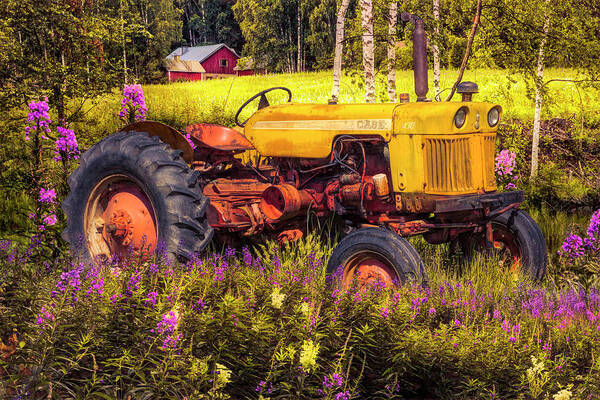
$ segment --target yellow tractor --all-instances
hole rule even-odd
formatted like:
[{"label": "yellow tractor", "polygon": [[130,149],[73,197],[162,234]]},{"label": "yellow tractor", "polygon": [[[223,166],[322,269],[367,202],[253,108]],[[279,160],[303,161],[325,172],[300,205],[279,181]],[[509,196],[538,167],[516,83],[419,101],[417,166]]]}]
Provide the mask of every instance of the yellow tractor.
[{"label": "yellow tractor", "polygon": [[[185,259],[204,250],[214,236],[223,239],[244,236],[269,236],[284,241],[297,239],[305,235],[308,215],[324,219],[336,214],[344,219],[347,233],[332,252],[327,268],[330,273],[340,269],[344,286],[357,279],[364,285],[379,281],[389,284],[426,281],[426,273],[417,252],[405,238],[419,234],[432,244],[452,242],[468,254],[474,249],[497,252],[510,268],[520,268],[536,280],[543,278],[547,262],[547,251],[543,235],[535,222],[519,206],[523,199],[523,191],[497,192],[494,167],[496,134],[502,111],[499,105],[470,101],[477,85],[465,82],[458,86],[461,102],[427,102],[427,66],[423,39],[416,36],[414,54],[417,101],[388,104],[301,104],[292,102],[292,92],[279,86],[258,93],[242,106],[236,116],[237,128],[198,123],[185,128],[189,139],[176,129],[151,121],[135,123],[97,143],[81,156],[81,164],[69,178],[70,194],[62,205],[68,220],[63,237],[88,258],[149,254],[161,249],[174,258]],[[266,94],[277,89],[287,92],[288,103],[270,106]],[[246,121],[238,121],[241,110],[259,98],[258,110]],[[415,35],[424,35],[423,29],[415,29]]]}]

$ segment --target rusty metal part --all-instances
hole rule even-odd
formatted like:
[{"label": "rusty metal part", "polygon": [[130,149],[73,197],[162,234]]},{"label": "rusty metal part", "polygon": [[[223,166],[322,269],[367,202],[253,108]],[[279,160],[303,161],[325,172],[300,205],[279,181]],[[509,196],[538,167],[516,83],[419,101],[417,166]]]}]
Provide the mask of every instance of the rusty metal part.
[{"label": "rusty metal part", "polygon": [[277,240],[281,243],[292,242],[301,239],[304,235],[303,231],[299,229],[289,229],[283,231],[279,233]]},{"label": "rusty metal part", "polygon": [[245,232],[247,234],[252,234],[260,232],[264,227],[264,218],[258,207],[263,191],[271,185],[269,184],[260,182],[254,179],[227,179],[221,178],[209,182],[204,188],[203,193],[210,199],[210,204],[207,210],[207,218],[210,225],[215,228],[219,228]]},{"label": "rusty metal part", "polygon": [[274,221],[282,221],[296,216],[302,211],[307,209],[309,205],[313,202],[313,198],[307,190],[299,190],[289,184],[282,184],[268,187],[261,195],[260,209],[269,220]]},{"label": "rusty metal part", "polygon": [[189,164],[191,164],[193,160],[193,150],[190,144],[183,134],[170,126],[154,121],[140,121],[129,125],[121,129],[121,131],[129,132],[131,131],[146,132],[151,136],[158,136],[161,140],[169,145],[172,149],[179,150],[183,152],[182,158]]},{"label": "rusty metal part", "polygon": [[353,281],[357,281],[359,289],[366,289],[379,281],[383,283],[387,287],[391,286],[399,280],[391,263],[378,253],[365,251],[357,254],[347,261],[343,268],[342,286],[347,289],[351,287]]},{"label": "rusty metal part", "polygon": [[511,205],[517,207],[524,199],[524,195],[522,191],[511,191],[502,193],[496,192],[481,194],[459,195],[451,196],[435,195],[420,193],[395,193],[394,198],[397,212],[422,213],[433,213],[437,214],[463,212],[470,212],[478,210],[482,210],[486,207],[493,211]]},{"label": "rusty metal part", "polygon": [[427,37],[424,28],[424,23],[422,19],[414,14],[402,13],[401,17],[403,21],[411,21],[415,24],[415,28],[413,32],[413,64],[415,91],[418,102],[427,100],[428,86],[427,46]]},{"label": "rusty metal part", "polygon": [[187,126],[186,131],[191,137],[199,142],[199,145],[224,151],[241,151],[252,150],[255,148],[249,140],[242,134],[236,130],[228,127],[214,124],[195,123]]},{"label": "rusty metal part", "polygon": [[411,100],[410,99],[409,93],[400,93],[398,96],[398,102],[401,103],[407,103]]},{"label": "rusty metal part", "polygon": [[84,216],[85,237],[92,258],[103,256],[108,258],[115,255],[126,257],[130,255],[145,257],[152,254],[157,245],[158,227],[155,211],[149,198],[138,183],[132,178],[125,175],[115,174],[104,179],[93,188],[87,203]]}]

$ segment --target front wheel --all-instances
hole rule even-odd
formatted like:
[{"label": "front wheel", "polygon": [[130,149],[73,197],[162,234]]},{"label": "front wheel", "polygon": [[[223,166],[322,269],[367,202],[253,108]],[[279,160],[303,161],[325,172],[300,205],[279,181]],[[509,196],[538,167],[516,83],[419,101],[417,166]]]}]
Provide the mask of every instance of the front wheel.
[{"label": "front wheel", "polygon": [[171,149],[168,145],[144,132],[120,132],[107,137],[82,155],[80,165],[69,178],[70,192],[62,206],[67,218],[67,227],[62,237],[69,242],[72,249],[82,254],[83,258],[89,259],[136,256],[143,257],[150,255],[158,248],[164,250],[171,259],[190,259],[192,254],[202,251],[211,239],[213,231],[204,217],[209,202],[198,183],[198,173],[189,168],[181,157],[181,151]]},{"label": "front wheel", "polygon": [[[491,219],[493,252],[500,256],[503,264],[513,272],[519,269],[530,276],[535,281],[540,281],[545,273],[548,261],[547,249],[544,237],[537,223],[523,210],[509,210]],[[467,233],[460,236],[457,243],[464,254],[468,257],[472,256],[475,251],[484,251],[486,247],[484,234]]]},{"label": "front wheel", "polygon": [[332,253],[327,266],[327,272],[334,275],[340,268],[342,272],[341,281],[341,287],[350,288],[355,280],[361,288],[381,282],[387,286],[400,285],[410,282],[414,282],[427,285],[427,278],[424,266],[416,250],[408,241],[395,233],[383,228],[369,227],[352,232],[341,240]]}]

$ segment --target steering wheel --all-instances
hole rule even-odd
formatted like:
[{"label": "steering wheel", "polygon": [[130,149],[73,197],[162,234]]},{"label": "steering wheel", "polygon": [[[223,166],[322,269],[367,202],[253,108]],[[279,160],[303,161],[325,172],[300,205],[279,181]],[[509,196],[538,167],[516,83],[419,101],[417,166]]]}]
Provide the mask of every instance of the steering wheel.
[{"label": "steering wheel", "polygon": [[256,94],[249,99],[240,107],[236,113],[235,118],[235,124],[243,128],[247,122],[250,118],[246,119],[244,122],[240,123],[238,118],[244,108],[250,103],[258,97],[260,97],[257,111],[270,105],[268,100],[265,95],[267,93],[276,90],[282,90],[288,92],[288,98],[287,102],[290,102],[292,98],[291,90],[285,87],[273,87],[262,91]]}]

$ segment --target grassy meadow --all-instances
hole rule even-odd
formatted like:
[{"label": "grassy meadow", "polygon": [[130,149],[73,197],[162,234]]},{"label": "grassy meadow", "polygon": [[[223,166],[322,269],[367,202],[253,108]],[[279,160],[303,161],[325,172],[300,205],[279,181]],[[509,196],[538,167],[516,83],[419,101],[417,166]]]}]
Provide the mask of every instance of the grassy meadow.
[{"label": "grassy meadow", "polygon": [[[429,245],[420,237],[409,239],[421,256],[429,276],[428,285],[339,289],[338,274],[326,275],[324,267],[339,237],[328,222],[301,240],[284,246],[271,242],[236,249],[222,248],[213,243],[207,253],[186,263],[175,263],[158,254],[149,260],[108,260],[99,264],[88,264],[66,251],[50,258],[52,246],[61,247],[59,223],[36,233],[22,246],[0,239],[0,399],[336,399],[563,399],[600,399],[600,263],[594,253],[574,259],[557,256],[567,232],[576,231],[583,236],[590,222],[590,212],[561,211],[545,207],[528,209],[543,231],[551,258],[545,280],[535,283],[519,272],[512,273],[496,258],[479,254],[467,261],[450,252],[449,245]],[[181,128],[196,121],[232,125],[236,109],[250,96],[271,86],[287,86],[294,94],[294,101],[326,103],[331,91],[331,72],[242,77],[202,82],[143,86],[149,118]],[[502,104],[506,118],[530,121],[534,105],[521,78],[496,69],[467,71],[464,79],[479,83],[480,93],[474,99]],[[543,118],[573,118],[583,135],[600,125],[600,104],[597,89],[578,89],[572,83],[551,82]],[[74,127],[82,151],[122,126],[118,117],[121,95],[117,91],[88,105]],[[363,102],[363,92],[354,77],[343,75],[340,102]],[[413,93],[412,71],[399,71],[397,92]],[[572,70],[547,70],[547,79],[576,78]],[[442,87],[450,87],[457,71],[443,71]],[[378,80],[378,99],[386,99],[384,83]],[[528,150],[519,138],[514,139],[525,156]],[[526,167],[519,164],[521,178],[527,176]]]},{"label": "grassy meadow", "polygon": [[[332,71],[322,71],[291,74],[274,74],[229,78],[228,79],[143,86],[149,111],[148,118],[170,124],[180,129],[193,122],[219,123],[231,126],[236,111],[243,102],[256,93],[269,87],[280,86],[288,87],[293,92],[293,101],[307,103],[326,103],[331,93]],[[533,117],[533,100],[529,93],[528,87],[522,76],[502,70],[478,69],[465,71],[464,79],[478,83],[480,92],[475,97],[475,101],[488,101],[503,105],[505,119],[512,118],[530,121]],[[600,92],[593,88],[581,88],[572,83],[556,81],[548,84],[548,95],[543,112],[543,118],[576,118],[578,124],[595,126],[600,124]],[[115,93],[99,100],[88,109],[83,120],[76,126],[85,145],[91,145],[99,137],[116,131],[123,125],[117,115],[120,108],[120,93]],[[364,91],[360,85],[361,77],[342,75],[339,102],[344,103],[364,103]],[[414,102],[413,71],[397,71],[397,93],[408,92]],[[547,69],[545,75],[546,79],[577,79],[577,71],[566,69]],[[387,87],[384,78],[381,74],[377,77],[376,90],[378,102],[387,102]],[[457,75],[457,70],[443,70],[441,84],[442,89],[451,87]],[[284,92],[275,92],[270,95],[273,103],[285,100]],[[430,70],[429,97],[433,97],[433,78]],[[255,110],[250,106],[245,117]],[[455,94],[455,101],[461,97]],[[442,97],[449,92],[444,91]]]}]

